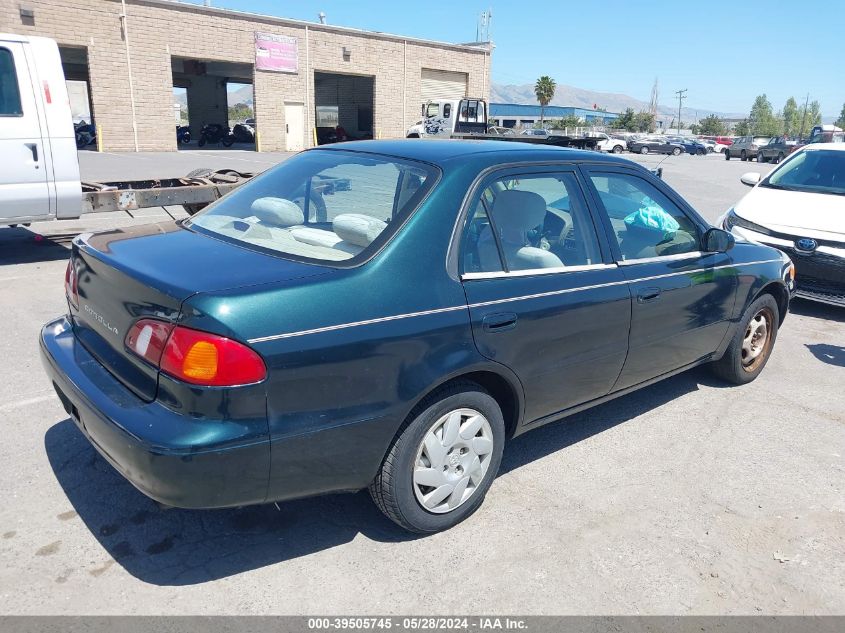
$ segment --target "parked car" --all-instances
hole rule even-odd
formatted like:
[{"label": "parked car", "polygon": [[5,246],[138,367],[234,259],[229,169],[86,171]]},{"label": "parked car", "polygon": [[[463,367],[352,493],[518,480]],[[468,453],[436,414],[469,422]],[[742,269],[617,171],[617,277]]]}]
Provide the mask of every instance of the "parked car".
[{"label": "parked car", "polygon": [[489,126],[487,132],[487,133],[491,135],[506,136],[512,136],[514,133],[513,128],[506,127],[500,126]]},{"label": "parked car", "polygon": [[705,146],[706,150],[706,153],[712,153],[716,151],[716,142],[709,139],[699,138],[694,140],[698,141],[697,142]]},{"label": "parked car", "polygon": [[597,148],[602,151],[618,154],[623,152],[626,148],[626,141],[619,137],[612,137],[604,133],[598,133],[593,136],[598,139]]},{"label": "parked car", "polygon": [[779,163],[787,156],[794,151],[799,148],[797,141],[791,139],[787,137],[781,136],[772,139],[769,143],[759,148],[757,154],[757,163],[770,162]]},{"label": "parked car", "polygon": [[707,145],[697,139],[687,138],[674,138],[669,141],[680,146],[683,147],[685,153],[692,155],[706,155],[708,151]]},{"label": "parked car", "polygon": [[548,137],[552,133],[546,129],[541,129],[533,128],[531,129],[526,129],[520,132],[521,135],[532,136],[537,136]]},{"label": "parked car", "polygon": [[[720,377],[738,385],[755,379],[765,366],[788,308],[789,259],[770,247],[734,240],[730,233],[710,226],[679,195],[643,167],[610,155],[519,143],[399,140],[354,142],[304,151],[260,175],[188,220],[83,235],[74,239],[66,277],[68,314],[45,325],[40,336],[43,364],[69,417],[116,469],[142,492],[165,505],[193,508],[229,507],[368,488],[379,509],[405,529],[426,533],[450,528],[477,509],[497,473],[508,438],[698,365],[709,364]],[[346,181],[323,198],[312,184],[328,178]],[[307,199],[307,192],[322,198],[323,217]]]},{"label": "parked car", "polygon": [[725,151],[731,145],[718,141],[714,141],[713,149],[714,153],[724,153]]},{"label": "parked car", "polygon": [[796,266],[797,295],[808,299],[845,306],[845,144],[813,144],[795,152],[766,177],[754,172],[742,175],[742,182],[754,188],[720,219],[719,224],[739,237],[774,246],[788,254]]},{"label": "parked car", "polygon": [[685,151],[683,146],[676,142],[660,138],[644,138],[642,139],[633,139],[628,141],[627,146],[628,150],[634,153],[646,154],[653,153],[679,155]]},{"label": "parked car", "polygon": [[730,147],[726,149],[724,153],[726,160],[737,157],[744,161],[755,159],[760,148],[770,142],[771,137],[759,136],[744,136],[736,139]]}]

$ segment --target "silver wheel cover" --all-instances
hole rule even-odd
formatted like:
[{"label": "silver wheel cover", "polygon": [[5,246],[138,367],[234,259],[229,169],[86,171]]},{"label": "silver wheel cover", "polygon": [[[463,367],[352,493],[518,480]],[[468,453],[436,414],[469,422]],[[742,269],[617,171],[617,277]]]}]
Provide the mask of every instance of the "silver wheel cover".
[{"label": "silver wheel cover", "polygon": [[494,441],[492,429],[486,417],[475,409],[461,408],[450,412],[439,418],[427,432],[418,450],[413,464],[412,483],[416,499],[425,510],[438,514],[450,512],[466,502],[478,489],[486,476],[493,453]]}]

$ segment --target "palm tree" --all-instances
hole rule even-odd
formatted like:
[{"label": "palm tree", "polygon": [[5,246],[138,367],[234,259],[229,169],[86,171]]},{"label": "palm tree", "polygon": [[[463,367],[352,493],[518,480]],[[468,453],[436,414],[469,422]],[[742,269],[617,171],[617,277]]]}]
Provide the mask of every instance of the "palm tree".
[{"label": "palm tree", "polygon": [[538,101],[541,107],[541,127],[544,122],[544,109],[550,102],[553,99],[556,87],[555,80],[548,76],[541,76],[536,82],[534,90]]}]

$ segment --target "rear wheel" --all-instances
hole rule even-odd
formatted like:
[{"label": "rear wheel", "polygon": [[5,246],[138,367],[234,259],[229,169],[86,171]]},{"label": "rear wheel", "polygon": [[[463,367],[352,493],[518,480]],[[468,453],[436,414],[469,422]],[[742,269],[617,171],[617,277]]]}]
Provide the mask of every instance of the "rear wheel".
[{"label": "rear wheel", "polygon": [[757,158],[757,162],[760,163],[766,162],[765,156],[761,153],[758,153],[756,157]]},{"label": "rear wheel", "polygon": [[680,155],[681,151],[681,149],[677,147],[675,147],[674,149],[673,147],[672,153],[675,157],[676,156]]},{"label": "rear wheel", "polygon": [[645,155],[649,153],[649,149],[647,146],[643,146],[640,150],[640,153]]},{"label": "rear wheel", "polygon": [[743,161],[747,161],[748,159],[747,154],[745,150],[742,150],[740,156],[741,160]]},{"label": "rear wheel", "polygon": [[762,370],[769,358],[777,336],[779,323],[779,308],[774,298],[766,293],[753,302],[746,311],[723,357],[711,365],[715,374],[721,378],[734,384],[745,384],[754,380]]},{"label": "rear wheel", "polygon": [[450,528],[471,515],[480,505],[500,466],[505,434],[503,417],[498,404],[483,388],[473,382],[461,382],[447,387],[423,400],[409,416],[410,421],[396,438],[369,490],[374,502],[387,517],[407,530],[420,533],[432,533]]},{"label": "rear wheel", "polygon": [[621,154],[623,151],[623,147],[620,145],[615,145],[612,150],[612,153],[617,154]]}]

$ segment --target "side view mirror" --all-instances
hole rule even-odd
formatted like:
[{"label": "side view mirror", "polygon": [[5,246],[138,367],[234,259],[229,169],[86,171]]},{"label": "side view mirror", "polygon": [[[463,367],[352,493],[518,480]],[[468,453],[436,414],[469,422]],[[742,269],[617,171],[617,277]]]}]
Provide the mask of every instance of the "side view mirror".
[{"label": "side view mirror", "polygon": [[740,180],[744,184],[752,187],[758,184],[761,179],[761,174],[754,172],[747,172],[741,176]]},{"label": "side view mirror", "polygon": [[717,228],[711,228],[704,234],[703,241],[704,252],[726,252],[733,248],[735,244],[735,238],[730,232]]}]

